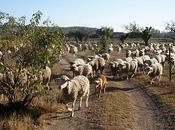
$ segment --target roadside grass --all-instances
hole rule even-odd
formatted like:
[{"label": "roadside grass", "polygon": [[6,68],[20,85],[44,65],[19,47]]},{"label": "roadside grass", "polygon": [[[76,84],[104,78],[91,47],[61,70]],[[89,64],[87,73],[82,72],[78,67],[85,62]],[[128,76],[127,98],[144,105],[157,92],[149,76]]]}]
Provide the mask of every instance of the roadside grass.
[{"label": "roadside grass", "polygon": [[101,120],[98,123],[99,126],[104,129],[110,129],[110,130],[114,129],[121,130],[129,128],[127,129],[133,129],[132,121],[133,123],[134,121],[132,110],[132,106],[131,104],[128,96],[122,92],[117,92],[115,93],[109,92],[101,96],[101,98],[96,100],[95,106],[94,105],[92,112],[93,110],[94,114]]}]

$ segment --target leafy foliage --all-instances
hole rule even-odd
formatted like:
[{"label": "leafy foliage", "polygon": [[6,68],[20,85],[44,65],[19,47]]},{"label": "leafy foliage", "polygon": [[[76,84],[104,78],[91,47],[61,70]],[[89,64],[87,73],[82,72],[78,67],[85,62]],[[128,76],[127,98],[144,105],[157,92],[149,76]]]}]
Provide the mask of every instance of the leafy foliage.
[{"label": "leafy foliage", "polygon": [[80,42],[78,41],[82,42],[87,40],[89,36],[90,35],[86,32],[80,31],[74,31],[76,32],[71,32],[66,35],[69,37],[74,37],[77,43],[78,42]]},{"label": "leafy foliage", "polygon": [[139,32],[140,32],[140,27],[134,22],[132,23],[131,23],[128,25],[126,25],[124,26],[125,30],[129,31],[130,32],[136,32],[134,33]]},{"label": "leafy foliage", "polygon": [[152,27],[147,27],[141,32],[141,36],[144,41],[146,46],[148,46],[148,42],[152,35],[151,31]]},{"label": "leafy foliage", "polygon": [[113,33],[113,29],[111,28],[106,27],[102,27],[102,28],[97,30],[97,33],[100,37],[100,47],[101,45],[100,53],[104,53],[107,52],[108,48],[106,47],[108,47],[108,43],[109,43],[111,38],[112,38]]},{"label": "leafy foliage", "polygon": [[[38,76],[40,70],[46,66],[51,66],[55,63],[59,61],[59,56],[63,53],[64,41],[64,35],[59,27],[54,26],[49,24],[52,24],[48,19],[41,24],[42,11],[38,11],[31,16],[30,24],[26,25],[26,19],[24,16],[17,19],[17,18],[13,17],[1,12],[0,15],[0,42],[1,50],[3,54],[0,64],[1,71],[4,75],[8,75],[9,72],[12,73],[14,81],[13,83],[10,83],[11,79],[5,80],[0,80],[0,93],[4,94],[8,98],[9,104],[13,104],[17,103],[23,106],[27,106],[33,99],[33,98],[37,96],[44,90],[44,86],[37,80],[33,80],[33,75]],[[21,84],[20,74],[22,69],[28,69],[28,82],[24,85]]]}]

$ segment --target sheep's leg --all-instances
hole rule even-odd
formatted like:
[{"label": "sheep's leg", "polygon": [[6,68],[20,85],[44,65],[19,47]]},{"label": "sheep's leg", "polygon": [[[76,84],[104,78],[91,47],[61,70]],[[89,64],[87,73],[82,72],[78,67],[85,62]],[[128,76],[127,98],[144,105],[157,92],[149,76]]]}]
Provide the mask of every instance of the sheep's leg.
[{"label": "sheep's leg", "polygon": [[66,109],[67,107],[68,111],[72,112],[72,108],[71,107],[70,109],[68,104],[66,104]]},{"label": "sheep's leg", "polygon": [[74,112],[76,100],[78,98],[75,98],[72,104],[72,112],[71,117],[75,116],[74,115]]},{"label": "sheep's leg", "polygon": [[154,80],[153,82],[153,77],[150,82],[150,84],[153,84]]},{"label": "sheep's leg", "polygon": [[86,96],[86,107],[88,107],[88,103],[89,95],[89,90]]},{"label": "sheep's leg", "polygon": [[105,93],[106,91],[104,86],[103,92]]},{"label": "sheep's leg", "polygon": [[82,101],[83,97],[80,97],[79,108],[80,111],[82,106]]},{"label": "sheep's leg", "polygon": [[103,89],[100,88],[99,96],[98,96],[100,99],[101,91]]},{"label": "sheep's leg", "polygon": [[160,83],[161,77],[161,75],[160,74],[158,80]]}]

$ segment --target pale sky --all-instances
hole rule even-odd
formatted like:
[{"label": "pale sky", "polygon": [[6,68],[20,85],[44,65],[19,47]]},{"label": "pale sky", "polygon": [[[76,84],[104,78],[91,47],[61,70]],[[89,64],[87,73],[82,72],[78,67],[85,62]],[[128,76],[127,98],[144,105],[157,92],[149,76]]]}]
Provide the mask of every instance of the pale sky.
[{"label": "pale sky", "polygon": [[152,26],[155,28],[163,31],[166,23],[173,20],[175,21],[175,0],[0,0],[0,11],[5,12],[17,17],[26,16],[28,20],[31,18],[32,14],[39,10],[44,14],[43,18],[50,18],[52,22],[59,26],[65,26],[63,27],[72,26],[84,26],[95,27],[99,28],[103,26],[113,27],[115,31],[124,31],[123,25],[127,25],[131,22],[135,21],[138,25],[143,26]]}]

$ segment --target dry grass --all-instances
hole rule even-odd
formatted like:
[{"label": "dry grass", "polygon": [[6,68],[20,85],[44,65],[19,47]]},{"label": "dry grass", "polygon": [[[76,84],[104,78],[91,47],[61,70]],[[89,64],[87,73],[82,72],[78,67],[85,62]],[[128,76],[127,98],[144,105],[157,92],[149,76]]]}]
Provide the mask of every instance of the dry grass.
[{"label": "dry grass", "polygon": [[132,106],[129,100],[129,97],[125,94],[121,92],[114,93],[110,92],[112,93],[107,93],[103,95],[100,99],[96,100],[94,104],[97,104],[93,107],[93,111],[94,113],[100,121],[98,123],[102,128],[108,130],[116,129],[118,130],[131,129],[133,128],[132,123],[134,119],[132,114]]}]

